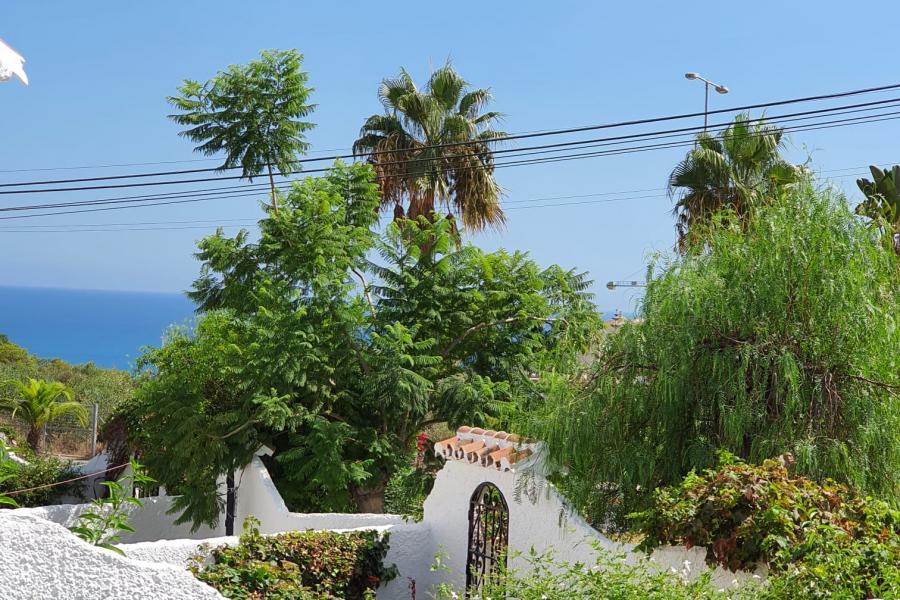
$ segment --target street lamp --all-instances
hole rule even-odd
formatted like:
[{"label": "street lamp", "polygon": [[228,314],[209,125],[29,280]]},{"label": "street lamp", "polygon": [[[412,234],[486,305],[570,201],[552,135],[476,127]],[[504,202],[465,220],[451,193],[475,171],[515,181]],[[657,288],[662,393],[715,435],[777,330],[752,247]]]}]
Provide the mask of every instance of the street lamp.
[{"label": "street lamp", "polygon": [[720,94],[726,94],[730,91],[726,86],[709,81],[697,73],[693,72],[689,72],[685,74],[685,78],[689,80],[699,80],[704,82],[705,88],[704,119],[704,132],[707,132],[708,120],[708,105],[709,87],[713,86],[716,92]]},{"label": "street lamp", "polygon": [[630,281],[609,281],[605,286],[611,291],[612,291],[620,287],[646,287],[646,284],[640,282],[635,280]]},{"label": "street lamp", "polygon": [[0,81],[4,81],[8,80],[14,75],[19,79],[22,84],[28,85],[28,79],[23,67],[25,59],[0,38]]}]

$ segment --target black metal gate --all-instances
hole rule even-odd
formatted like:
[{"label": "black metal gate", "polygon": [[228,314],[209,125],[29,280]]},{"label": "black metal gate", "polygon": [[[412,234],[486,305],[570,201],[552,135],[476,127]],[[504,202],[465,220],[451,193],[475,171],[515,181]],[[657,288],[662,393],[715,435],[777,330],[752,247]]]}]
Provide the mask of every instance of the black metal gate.
[{"label": "black metal gate", "polygon": [[466,590],[479,590],[488,579],[497,576],[501,568],[506,566],[509,523],[509,515],[508,506],[501,492],[495,485],[485,482],[478,486],[472,496],[470,502],[466,586]]}]

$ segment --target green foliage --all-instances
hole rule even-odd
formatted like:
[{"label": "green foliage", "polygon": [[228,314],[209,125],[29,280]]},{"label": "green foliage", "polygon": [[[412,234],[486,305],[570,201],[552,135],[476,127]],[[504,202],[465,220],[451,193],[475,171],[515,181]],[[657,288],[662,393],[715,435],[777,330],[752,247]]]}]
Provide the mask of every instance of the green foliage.
[{"label": "green foliage", "polygon": [[707,547],[707,561],[733,569],[752,568],[755,563],[766,563],[774,576],[764,597],[783,598],[804,590],[804,598],[863,598],[886,597],[900,590],[900,513],[881,501],[859,497],[843,486],[830,482],[819,484],[804,478],[792,477],[787,470],[793,459],[789,456],[766,461],[760,466],[749,465],[726,455],[718,469],[689,474],[678,487],[654,490],[652,508],[632,516],[636,529],[646,536],[640,547],[647,551],[664,544]]},{"label": "green foliage", "polygon": [[382,207],[393,210],[395,218],[416,220],[420,217],[431,219],[434,212],[444,209],[459,216],[464,227],[472,231],[504,225],[505,217],[500,205],[501,188],[494,179],[494,160],[490,141],[507,136],[491,127],[503,116],[497,112],[481,112],[492,99],[488,89],[469,89],[469,85],[448,63],[433,72],[423,90],[419,90],[405,68],[396,78],[383,79],[378,93],[386,113],[373,115],[366,120],[353,147],[355,153],[368,156],[378,175],[382,194]]},{"label": "green foliage", "polygon": [[869,167],[874,180],[862,178],[857,180],[857,185],[864,195],[866,199],[856,207],[856,213],[870,218],[881,229],[898,254],[900,254],[900,187],[900,166],[894,166],[890,171],[885,171],[873,165]]},{"label": "green foliage", "polygon": [[[5,482],[13,478],[18,470],[19,465],[9,457],[9,452],[7,446],[0,440],[0,486],[3,486]],[[5,495],[0,490],[0,507],[17,507],[18,504],[15,499]]]},{"label": "green foliage", "polygon": [[[645,561],[629,564],[623,556],[614,555],[600,548],[596,548],[598,559],[594,565],[557,561],[552,554],[538,554],[533,551],[524,557],[525,567],[520,571],[506,571],[496,574],[478,591],[470,590],[468,596],[446,584],[438,585],[436,600],[453,600],[465,597],[481,600],[512,598],[519,600],[734,600],[754,598],[755,587],[730,593],[712,590],[707,573],[691,582],[681,574],[673,574]],[[433,570],[445,570],[439,559]]]},{"label": "green foliage", "polygon": [[119,403],[127,400],[131,397],[134,387],[133,379],[127,372],[114,369],[101,369],[90,363],[75,365],[59,359],[41,359],[30,354],[23,348],[9,341],[6,337],[0,334],[0,381],[24,381],[30,378],[58,382],[63,384],[72,390],[74,397],[87,407],[98,403],[101,424],[114,411]]},{"label": "green foliage", "polygon": [[318,532],[293,532],[267,536],[260,535],[257,527],[258,521],[251,517],[245,522],[239,545],[231,547],[225,546],[214,549],[211,554],[211,564],[204,556],[197,557],[190,569],[198,579],[212,586],[226,597],[237,599],[265,598],[272,600],[360,600],[374,598],[374,589],[396,577],[396,566],[386,567],[383,562],[388,550],[388,534],[381,534],[375,531],[356,531],[348,533]]},{"label": "green foliage", "polygon": [[541,270],[525,253],[488,252],[455,243],[451,225],[446,219],[392,224],[382,236],[375,233],[379,198],[370,166],[337,164],[326,176],[295,184],[279,211],[269,210],[258,242],[250,243],[245,232],[229,239],[220,233],[201,241],[199,254],[205,265],[191,295],[206,312],[193,335],[174,332],[161,349],[149,350],[139,363],[145,370],[144,382],[128,412],[131,429],[151,473],[168,488],[183,493],[175,507],[196,524],[216,520],[222,503],[215,486],[216,477],[246,464],[262,443],[276,449],[270,465],[279,488],[293,509],[382,511],[385,484],[404,465],[418,435],[429,422],[483,422],[529,383],[527,374],[541,369],[548,354],[583,345],[599,319],[585,289],[589,283],[583,275],[556,267]]},{"label": "green foliage", "polygon": [[30,447],[39,454],[44,452],[46,439],[46,425],[68,415],[73,415],[83,427],[87,425],[88,413],[83,404],[74,400],[72,389],[59,382],[49,382],[28,377],[27,383],[14,381],[6,383],[13,388],[15,396],[0,398],[0,409],[8,410],[13,418],[17,416],[24,420],[30,427],[27,440]]},{"label": "green foliage", "polygon": [[712,230],[707,250],[697,249],[656,263],[642,307],[642,322],[627,324],[607,339],[591,372],[570,384],[546,388],[547,399],[525,416],[522,428],[546,443],[567,476],[560,481],[568,496],[596,522],[604,522],[611,508],[621,515],[646,505],[648,489],[678,483],[691,469],[712,467],[721,448],[754,463],[789,452],[796,458],[798,473],[818,479],[830,477],[897,504],[900,491],[900,356],[891,349],[899,348],[897,257],[853,215],[841,197],[807,188],[788,194],[756,212],[743,226],[727,222]]},{"label": "green foliage", "polygon": [[90,508],[81,513],[76,524],[68,529],[76,535],[91,544],[125,555],[123,551],[115,545],[120,539],[123,532],[135,533],[135,529],[129,523],[129,515],[132,507],[143,507],[142,501],[132,496],[131,492],[135,486],[145,486],[156,481],[144,473],[143,466],[131,459],[130,464],[130,473],[116,481],[105,481],[101,484],[106,487],[108,492],[108,496],[93,500]]},{"label": "green foliage", "polygon": [[674,212],[681,246],[705,242],[707,235],[706,231],[714,222],[714,215],[724,209],[731,211],[738,220],[745,218],[754,207],[766,203],[775,197],[779,190],[804,180],[804,170],[785,161],[779,154],[784,145],[783,129],[767,124],[764,119],[752,120],[747,112],[736,116],[733,123],[716,137],[704,132],[698,135],[696,144],[672,172],[669,178],[669,195],[680,194]]},{"label": "green foliage", "polygon": [[179,113],[169,116],[174,122],[188,127],[179,134],[201,144],[195,149],[207,156],[225,152],[226,157],[221,170],[240,167],[243,176],[250,179],[268,169],[272,192],[273,207],[276,202],[276,193],[272,176],[273,167],[285,176],[301,168],[296,159],[308,149],[304,134],[315,125],[302,120],[316,108],[307,102],[312,89],[307,86],[308,76],[302,69],[302,55],[295,50],[281,51],[262,51],[260,58],[243,65],[232,65],[204,84],[188,79],[178,88],[178,95],[167,98]]},{"label": "green foliage", "polygon": [[[11,495],[19,506],[26,507],[45,506],[53,503],[59,497],[79,489],[77,483],[56,485],[82,475],[70,461],[64,461],[52,456],[34,455],[28,448],[14,448],[16,455],[28,461],[28,464],[15,464],[14,470],[7,471],[6,476],[0,480],[0,494],[18,492]],[[36,488],[40,488],[19,494],[20,490]]]}]

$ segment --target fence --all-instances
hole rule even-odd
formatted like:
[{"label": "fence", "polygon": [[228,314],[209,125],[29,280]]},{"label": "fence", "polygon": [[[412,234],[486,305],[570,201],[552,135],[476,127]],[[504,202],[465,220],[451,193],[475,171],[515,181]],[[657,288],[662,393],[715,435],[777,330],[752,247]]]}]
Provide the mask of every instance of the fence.
[{"label": "fence", "polygon": [[[76,459],[88,459],[96,455],[97,445],[97,432],[99,416],[99,408],[97,404],[93,404],[89,412],[88,426],[84,426],[72,415],[65,415],[46,426],[46,453]],[[5,425],[11,427],[24,438],[28,434],[30,426],[18,416],[14,418],[8,413],[0,413],[0,425]]]}]

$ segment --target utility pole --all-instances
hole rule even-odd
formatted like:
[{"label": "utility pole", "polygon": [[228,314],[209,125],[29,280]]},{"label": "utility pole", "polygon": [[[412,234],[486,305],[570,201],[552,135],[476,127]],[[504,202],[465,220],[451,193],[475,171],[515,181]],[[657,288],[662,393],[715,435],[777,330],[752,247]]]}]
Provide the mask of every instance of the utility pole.
[{"label": "utility pole", "polygon": [[689,80],[698,80],[704,82],[705,90],[704,113],[704,132],[706,132],[708,127],[708,110],[709,88],[712,85],[719,94],[726,94],[730,91],[726,86],[712,82],[695,72],[689,72],[685,74],[685,78]]}]

